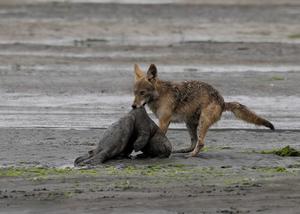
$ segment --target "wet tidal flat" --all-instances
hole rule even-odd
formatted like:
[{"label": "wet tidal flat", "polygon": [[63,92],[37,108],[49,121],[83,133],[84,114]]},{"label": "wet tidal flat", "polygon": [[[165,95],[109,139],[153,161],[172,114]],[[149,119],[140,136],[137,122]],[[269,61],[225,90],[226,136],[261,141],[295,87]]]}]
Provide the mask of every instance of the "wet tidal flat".
[{"label": "wet tidal flat", "polygon": [[[150,213],[157,212],[165,212],[176,213],[181,210],[189,213],[206,212],[220,212],[226,210],[232,212],[247,212],[261,210],[268,212],[290,209],[292,213],[296,213],[300,196],[299,193],[300,157],[287,157],[274,154],[273,150],[283,147],[287,144],[296,149],[300,149],[298,144],[299,132],[291,131],[282,131],[278,133],[269,131],[229,130],[225,131],[219,130],[211,130],[207,137],[207,144],[199,156],[195,158],[188,158],[182,154],[173,154],[167,159],[132,159],[112,160],[94,168],[74,168],[72,164],[76,157],[95,147],[104,129],[77,130],[43,129],[1,129],[1,143],[8,142],[1,155],[3,165],[0,170],[1,200],[1,211],[4,213],[12,211],[17,212],[25,212],[98,213],[100,208],[105,213],[116,213],[121,212],[130,213],[134,211]],[[185,147],[189,144],[187,131],[169,130],[168,136],[175,148]]]},{"label": "wet tidal flat", "polygon": [[[270,1],[180,1],[152,1],[150,5],[142,1],[87,1],[75,0],[54,2],[46,0],[4,1],[0,2],[0,207],[0,213],[161,213],[299,213],[300,195],[300,159],[297,155],[300,148],[300,86],[300,30],[299,26],[300,12],[299,2],[294,0]],[[227,101],[238,101],[272,122],[277,130],[274,132],[238,121],[230,113],[224,113],[222,118],[208,133],[205,147],[197,158],[189,158],[181,154],[173,154],[169,159],[133,159],[113,160],[95,168],[73,168],[74,159],[95,147],[107,126],[129,111],[133,99],[132,90],[134,80],[133,66],[137,62],[146,71],[150,63],[156,63],[159,78],[172,81],[191,80],[201,80],[216,87]],[[184,124],[172,124],[167,134],[175,149],[188,146],[190,140]],[[153,114],[148,111],[153,119],[157,122]]]}]

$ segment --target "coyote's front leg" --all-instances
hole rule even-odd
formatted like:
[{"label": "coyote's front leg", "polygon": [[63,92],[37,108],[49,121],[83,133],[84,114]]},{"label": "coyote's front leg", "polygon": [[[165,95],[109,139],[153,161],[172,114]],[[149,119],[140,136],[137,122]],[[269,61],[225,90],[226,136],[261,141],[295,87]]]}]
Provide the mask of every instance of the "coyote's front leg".
[{"label": "coyote's front leg", "polygon": [[190,147],[186,148],[180,149],[173,151],[173,153],[187,153],[193,151],[197,143],[198,139],[197,132],[197,128],[198,124],[196,123],[190,123],[192,122],[188,123],[187,121],[186,126],[187,128],[190,136],[191,138],[191,143]]},{"label": "coyote's front leg", "polygon": [[163,115],[163,116],[159,118],[159,126],[161,130],[165,135],[167,131],[170,123],[171,121],[171,115]]}]

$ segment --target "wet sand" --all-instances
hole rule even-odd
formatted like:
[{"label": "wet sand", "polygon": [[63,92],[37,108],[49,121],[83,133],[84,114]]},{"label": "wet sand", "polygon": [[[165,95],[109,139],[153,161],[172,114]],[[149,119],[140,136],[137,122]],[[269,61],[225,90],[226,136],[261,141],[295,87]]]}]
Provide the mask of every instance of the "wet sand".
[{"label": "wet sand", "polygon": [[[298,213],[300,200],[299,171],[300,157],[281,157],[270,154],[261,154],[261,151],[281,148],[288,145],[300,150],[300,115],[298,110],[300,106],[300,25],[300,4],[292,0],[276,1],[234,1],[169,1],[148,5],[144,2],[128,1],[124,4],[75,1],[57,2],[27,0],[23,1],[1,1],[0,6],[0,165],[0,213],[248,213]],[[115,160],[93,169],[72,169],[73,160],[96,145],[105,128],[129,110],[132,99],[133,63],[140,63],[145,70],[150,63],[157,64],[159,77],[170,80],[198,79],[210,83],[218,89],[227,101],[239,101],[273,122],[278,131],[274,132],[237,121],[231,114],[224,114],[221,120],[208,133],[206,146],[198,158],[187,158],[183,155],[172,155],[169,159],[125,160]],[[189,145],[189,138],[183,124],[172,124],[168,136],[176,149]]]},{"label": "wet sand", "polygon": [[[86,169],[78,173],[79,169],[69,169],[72,165],[74,159],[94,147],[104,130],[99,129],[89,130],[29,129],[0,129],[2,149],[1,154],[1,163],[5,166],[15,165],[19,168],[9,168],[12,174],[17,170],[30,171],[19,175],[6,174],[3,167],[1,171],[0,185],[1,209],[2,213],[41,213],[100,213],[131,213],[210,213],[227,212],[232,213],[263,212],[267,213],[282,212],[297,213],[299,206],[299,175],[300,157],[281,157],[271,154],[262,154],[260,152],[282,147],[287,144],[300,150],[299,141],[299,131],[282,131],[278,132],[247,130],[220,130],[210,131],[207,137],[207,145],[203,152],[196,158],[187,158],[181,154],[173,154],[169,159],[121,160],[109,161],[105,164],[94,169]],[[188,146],[188,136],[186,131],[172,130],[167,134],[176,149]],[[49,170],[55,167],[64,171],[52,174],[41,172],[37,165]]]}]

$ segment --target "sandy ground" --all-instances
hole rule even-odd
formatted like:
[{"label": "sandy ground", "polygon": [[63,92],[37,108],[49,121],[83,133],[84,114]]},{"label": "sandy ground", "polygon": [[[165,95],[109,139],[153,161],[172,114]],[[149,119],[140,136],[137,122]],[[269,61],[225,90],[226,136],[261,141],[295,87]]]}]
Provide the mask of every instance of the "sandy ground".
[{"label": "sandy ground", "polygon": [[[261,154],[261,151],[281,148],[288,145],[300,150],[300,96],[300,9],[299,2],[291,0],[277,1],[202,1],[165,1],[161,4],[155,0],[150,6],[143,1],[126,1],[124,5],[117,1],[65,1],[28,0],[24,1],[0,1],[0,155],[0,213],[256,213],[298,213],[300,201],[299,171],[300,157],[281,157],[270,154]],[[115,160],[95,169],[70,169],[75,158],[95,146],[106,127],[129,110],[132,99],[133,63],[140,63],[145,70],[150,63],[157,64],[159,77],[176,81],[184,79],[198,79],[212,84],[224,95],[225,99],[239,101],[273,122],[278,131],[274,132],[237,121],[229,114],[224,114],[222,120],[208,133],[206,148],[197,158],[187,158],[182,155],[172,155],[170,159],[124,160]],[[182,124],[172,124],[168,135],[175,148],[187,146],[190,140]]]},{"label": "sandy ground", "polygon": [[[196,158],[186,158],[181,154],[173,155],[168,159],[122,160],[109,161],[104,165],[95,169],[92,174],[88,173],[75,174],[76,169],[55,174],[46,174],[33,171],[21,175],[7,176],[2,168],[0,181],[1,213],[81,213],[104,213],[245,213],[252,212],[275,213],[298,213],[300,196],[299,175],[300,157],[281,157],[270,154],[261,154],[260,151],[280,148],[288,144],[293,147],[300,149],[298,141],[300,132],[290,131],[273,132],[265,131],[252,131],[220,130],[209,132],[206,149]],[[1,129],[1,163],[8,166],[16,165],[20,168],[41,166],[47,169],[71,167],[74,159],[95,146],[99,137],[104,130],[80,130],[30,129]],[[185,131],[171,130],[168,135],[175,148],[180,148],[188,145],[188,136]]]}]

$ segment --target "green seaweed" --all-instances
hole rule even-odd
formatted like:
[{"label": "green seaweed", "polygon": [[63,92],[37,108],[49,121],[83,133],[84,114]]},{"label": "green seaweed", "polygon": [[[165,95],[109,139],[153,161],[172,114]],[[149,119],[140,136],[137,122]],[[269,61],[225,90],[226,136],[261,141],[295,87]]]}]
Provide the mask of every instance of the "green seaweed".
[{"label": "green seaweed", "polygon": [[154,165],[138,166],[126,166],[119,168],[113,166],[109,166],[101,169],[102,175],[112,175],[118,177],[138,176],[151,177],[157,177],[176,180],[181,180],[188,179],[194,177],[221,177],[225,175],[226,170],[230,169],[232,167],[222,167],[218,168],[210,167],[203,167],[193,166],[182,164],[152,164]]},{"label": "green seaweed", "polygon": [[293,39],[300,39],[300,33],[296,33],[298,34],[292,34],[288,36],[288,38]]},{"label": "green seaweed", "polygon": [[87,38],[89,39],[81,40],[74,40],[74,45],[77,46],[86,46],[90,47],[92,45],[100,43],[104,43],[108,41],[106,39],[96,38]]},{"label": "green seaweed", "polygon": [[285,173],[289,171],[284,167],[278,166],[275,167],[262,167],[254,168],[254,169],[259,171],[261,172],[274,174],[275,173]]},{"label": "green seaweed", "polygon": [[274,168],[275,172],[287,172],[287,169],[283,167],[276,167]]},{"label": "green seaweed", "polygon": [[113,184],[113,187],[117,189],[126,190],[134,188],[134,187],[129,180],[124,180],[126,181],[121,181]]},{"label": "green seaweed", "polygon": [[274,150],[268,151],[265,150],[260,152],[263,154],[273,154],[284,157],[293,157],[300,156],[300,151],[297,150],[289,146],[287,146],[281,149]]},{"label": "green seaweed", "polygon": [[243,185],[247,183],[251,183],[252,182],[251,179],[244,176],[237,176],[233,177],[227,177],[223,179],[223,182],[226,186],[241,184]]},{"label": "green seaweed", "polygon": [[0,177],[33,177],[37,179],[41,177],[51,176],[60,175],[76,175],[80,174],[93,175],[97,174],[97,171],[92,169],[82,169],[62,168],[56,168],[36,167],[10,167],[6,168],[0,168]]},{"label": "green seaweed", "polygon": [[281,76],[273,76],[269,79],[272,81],[280,81],[285,80],[285,77]]},{"label": "green seaweed", "polygon": [[104,168],[103,173],[107,172],[107,174],[111,175],[126,176],[133,175],[154,176],[162,175],[163,176],[174,176],[174,175],[187,172],[189,170],[187,166],[182,164],[170,164],[168,165],[157,165],[137,166],[128,166],[119,169],[113,166],[111,166]]}]

